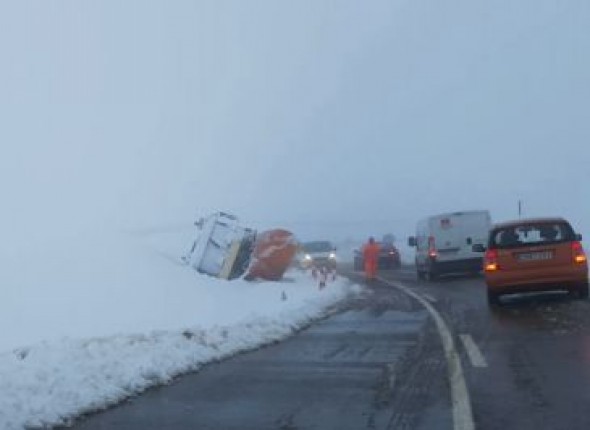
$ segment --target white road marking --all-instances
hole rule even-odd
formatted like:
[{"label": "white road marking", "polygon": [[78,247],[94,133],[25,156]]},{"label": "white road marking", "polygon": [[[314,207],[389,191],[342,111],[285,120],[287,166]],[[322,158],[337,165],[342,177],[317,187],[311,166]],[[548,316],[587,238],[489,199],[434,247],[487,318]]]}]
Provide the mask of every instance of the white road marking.
[{"label": "white road marking", "polygon": [[430,302],[432,303],[436,303],[437,301],[437,299],[431,295],[426,293],[422,293],[422,296]]},{"label": "white road marking", "polygon": [[473,339],[471,335],[467,334],[462,334],[459,336],[465,348],[471,362],[474,367],[487,367],[488,365],[486,360],[481,351]]},{"label": "white road marking", "polygon": [[396,376],[395,367],[396,367],[395,363],[391,363],[387,365],[388,374],[389,390],[393,390],[396,380]]},{"label": "white road marking", "polygon": [[427,310],[435,322],[442,342],[448,368],[448,376],[451,389],[452,412],[453,418],[453,426],[454,430],[474,430],[475,426],[471,404],[471,401],[458,352],[456,349],[454,340],[450,330],[442,317],[436,309],[424,298],[418,294],[412,291],[406,286],[398,282],[393,282],[380,278],[381,281],[400,290],[420,302]]}]

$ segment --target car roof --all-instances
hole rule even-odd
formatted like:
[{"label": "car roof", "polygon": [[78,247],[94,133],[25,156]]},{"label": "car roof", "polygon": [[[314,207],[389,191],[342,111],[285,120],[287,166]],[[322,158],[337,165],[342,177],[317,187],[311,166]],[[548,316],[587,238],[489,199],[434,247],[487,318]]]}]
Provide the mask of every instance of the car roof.
[{"label": "car roof", "polygon": [[523,225],[530,225],[544,223],[565,223],[570,224],[564,218],[558,217],[546,217],[544,218],[532,218],[515,220],[499,223],[493,226],[494,229],[501,228],[511,227]]}]

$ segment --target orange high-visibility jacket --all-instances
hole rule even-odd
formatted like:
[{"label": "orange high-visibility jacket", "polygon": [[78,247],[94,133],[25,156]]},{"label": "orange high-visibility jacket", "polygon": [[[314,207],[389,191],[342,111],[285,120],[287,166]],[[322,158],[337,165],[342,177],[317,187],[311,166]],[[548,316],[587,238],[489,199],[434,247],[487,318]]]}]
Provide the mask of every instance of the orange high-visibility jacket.
[{"label": "orange high-visibility jacket", "polygon": [[377,263],[379,257],[380,247],[377,243],[368,243],[364,246],[363,251],[363,256],[365,263],[369,262],[370,263]]}]

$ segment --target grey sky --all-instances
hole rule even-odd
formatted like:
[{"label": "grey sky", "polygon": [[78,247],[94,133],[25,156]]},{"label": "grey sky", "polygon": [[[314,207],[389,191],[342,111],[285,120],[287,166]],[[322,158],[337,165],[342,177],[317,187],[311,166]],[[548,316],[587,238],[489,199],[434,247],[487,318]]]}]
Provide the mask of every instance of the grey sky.
[{"label": "grey sky", "polygon": [[40,221],[66,229],[104,223],[120,228],[190,220],[196,208],[229,210],[260,226],[285,225],[301,235],[353,236],[385,233],[410,234],[415,219],[439,211],[490,208],[495,221],[515,216],[517,198],[524,198],[528,215],[564,215],[590,235],[588,192],[590,141],[590,4],[587,0],[455,1],[209,1],[25,1],[0,4],[0,90],[1,138],[0,185],[4,202],[0,219],[5,233],[26,230]]}]

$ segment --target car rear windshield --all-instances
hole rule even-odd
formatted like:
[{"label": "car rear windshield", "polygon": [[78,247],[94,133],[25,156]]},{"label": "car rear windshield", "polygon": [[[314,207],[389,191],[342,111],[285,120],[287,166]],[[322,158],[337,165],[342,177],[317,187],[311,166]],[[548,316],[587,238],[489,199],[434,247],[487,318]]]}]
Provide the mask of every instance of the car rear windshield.
[{"label": "car rear windshield", "polygon": [[319,252],[328,252],[333,250],[333,246],[330,242],[324,241],[318,241],[316,242],[309,242],[304,244],[303,247],[306,252],[312,252],[310,253]]},{"label": "car rear windshield", "polygon": [[526,224],[500,228],[493,230],[490,236],[489,248],[493,248],[504,249],[553,244],[558,243],[567,242],[575,240],[575,233],[569,224],[561,222],[553,222],[549,223]]}]

